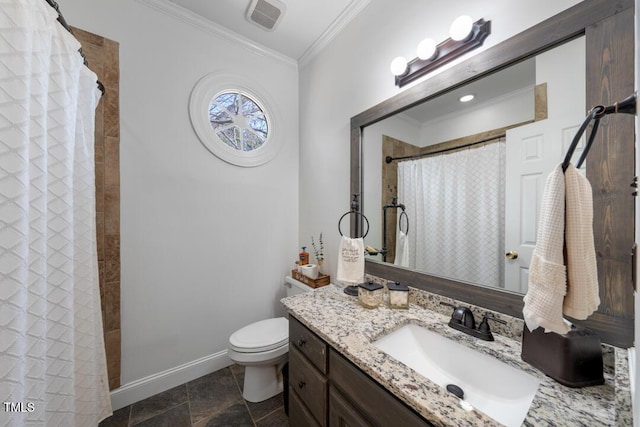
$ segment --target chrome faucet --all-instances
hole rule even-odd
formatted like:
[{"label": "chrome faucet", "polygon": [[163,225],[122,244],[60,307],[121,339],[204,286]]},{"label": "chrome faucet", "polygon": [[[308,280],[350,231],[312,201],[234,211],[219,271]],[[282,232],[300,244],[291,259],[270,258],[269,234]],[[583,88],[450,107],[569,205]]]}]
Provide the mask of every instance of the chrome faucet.
[{"label": "chrome faucet", "polygon": [[440,304],[452,307],[454,310],[448,325],[457,330],[486,341],[495,341],[489,325],[489,320],[501,323],[506,324],[505,320],[498,319],[488,312],[485,313],[482,320],[477,328],[474,316],[471,310],[467,307],[458,306],[445,302],[441,302]]}]

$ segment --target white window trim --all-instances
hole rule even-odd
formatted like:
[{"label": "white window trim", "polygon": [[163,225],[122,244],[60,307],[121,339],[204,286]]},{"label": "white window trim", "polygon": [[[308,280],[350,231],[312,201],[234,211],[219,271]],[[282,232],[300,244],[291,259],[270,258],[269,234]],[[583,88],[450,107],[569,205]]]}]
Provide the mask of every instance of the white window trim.
[{"label": "white window trim", "polygon": [[[275,157],[281,148],[282,142],[278,125],[280,121],[275,105],[263,91],[258,89],[258,85],[245,77],[226,72],[214,72],[205,76],[197,82],[191,93],[189,104],[190,119],[196,135],[207,149],[219,158],[228,163],[243,167],[255,167],[267,163]],[[255,100],[264,111],[269,127],[267,140],[261,147],[250,151],[242,151],[231,148],[217,137],[209,122],[209,107],[214,96],[225,91],[235,91],[247,94],[251,98]]]}]

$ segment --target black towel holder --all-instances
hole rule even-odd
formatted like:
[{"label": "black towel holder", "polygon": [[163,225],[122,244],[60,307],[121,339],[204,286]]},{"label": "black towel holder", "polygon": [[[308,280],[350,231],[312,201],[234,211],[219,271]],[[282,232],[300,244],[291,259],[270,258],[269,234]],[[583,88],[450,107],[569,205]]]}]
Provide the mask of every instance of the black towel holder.
[{"label": "black towel holder", "polygon": [[383,206],[383,247],[379,252],[382,256],[384,262],[386,262],[387,258],[388,249],[386,245],[387,227],[387,210],[391,208],[392,209],[399,209],[402,211],[398,216],[398,228],[402,231],[401,225],[403,216],[406,221],[406,232],[403,231],[403,233],[408,234],[409,228],[409,221],[408,216],[405,210],[405,205],[401,203],[397,203],[397,197],[392,197],[392,204],[387,204]]},{"label": "black towel holder", "polygon": [[597,133],[600,119],[606,115],[623,113],[636,115],[637,93],[634,93],[621,101],[613,104],[607,107],[600,105],[593,107],[589,112],[572,141],[563,161],[562,166],[563,172],[567,170],[574,152],[581,138],[591,121],[593,121],[593,125],[588,140],[576,166],[577,168],[581,167],[588,154]]},{"label": "black towel holder", "polygon": [[342,236],[344,235],[341,230],[341,223],[344,218],[348,215],[354,214],[360,216],[364,221],[366,225],[366,232],[360,237],[364,238],[368,234],[370,226],[367,218],[364,214],[359,211],[359,204],[357,200],[358,196],[357,194],[352,194],[353,198],[351,204],[351,209],[345,213],[341,216],[338,222],[338,230],[340,235]]},{"label": "black towel holder", "polygon": [[[409,229],[409,221],[408,216],[405,210],[402,210],[402,211],[399,216],[398,223],[399,230],[403,232],[406,235],[408,235]],[[403,216],[405,218],[406,222],[406,231],[403,231],[401,225]]]},{"label": "black towel holder", "polygon": [[[347,216],[352,214],[359,215],[363,219],[366,224],[366,232],[360,237],[365,238],[369,231],[369,222],[367,218],[364,214],[359,211],[358,194],[353,194],[352,197],[351,206],[350,210],[343,214],[340,218],[338,222],[338,230],[341,236],[344,236],[341,230],[341,223],[343,219]],[[350,286],[346,286],[343,291],[346,294],[352,296],[358,296],[358,285],[352,285]],[[358,228],[356,222],[356,235]]]}]

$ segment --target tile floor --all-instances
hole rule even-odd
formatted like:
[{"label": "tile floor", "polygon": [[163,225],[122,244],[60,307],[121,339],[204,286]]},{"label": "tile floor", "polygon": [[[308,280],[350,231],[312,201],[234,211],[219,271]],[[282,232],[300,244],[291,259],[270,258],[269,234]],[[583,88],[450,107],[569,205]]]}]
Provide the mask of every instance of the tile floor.
[{"label": "tile floor", "polygon": [[236,426],[275,427],[288,426],[288,419],[284,411],[284,403],[282,393],[264,402],[254,403],[243,400],[241,393],[244,377],[244,367],[237,365],[228,367],[115,411],[113,416],[103,421],[99,427],[128,427],[132,426],[149,427],[193,427]]}]

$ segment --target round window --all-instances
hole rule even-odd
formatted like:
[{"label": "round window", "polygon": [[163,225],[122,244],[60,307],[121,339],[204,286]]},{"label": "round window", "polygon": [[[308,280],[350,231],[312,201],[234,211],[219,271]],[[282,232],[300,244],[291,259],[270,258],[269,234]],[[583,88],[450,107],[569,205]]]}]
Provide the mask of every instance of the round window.
[{"label": "round window", "polygon": [[226,91],[214,97],[209,106],[209,119],[211,127],[218,138],[226,145],[236,150],[245,151],[250,151],[258,149],[264,145],[269,135],[269,124],[263,108],[247,94],[235,91]]},{"label": "round window", "polygon": [[206,76],[197,83],[192,92],[190,102],[190,113],[192,125],[201,142],[214,154],[223,160],[235,165],[249,167],[261,165],[272,159],[279,149],[279,139],[276,133],[277,127],[274,123],[274,111],[266,101],[264,96],[258,95],[252,84],[237,75],[214,73]]}]

